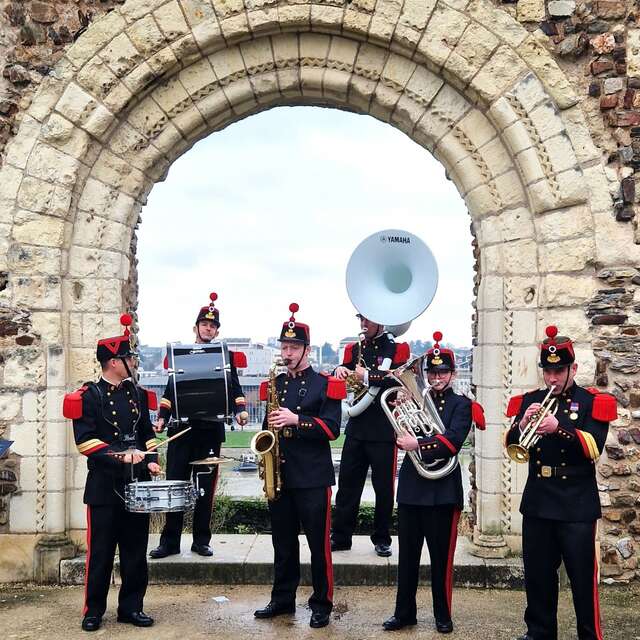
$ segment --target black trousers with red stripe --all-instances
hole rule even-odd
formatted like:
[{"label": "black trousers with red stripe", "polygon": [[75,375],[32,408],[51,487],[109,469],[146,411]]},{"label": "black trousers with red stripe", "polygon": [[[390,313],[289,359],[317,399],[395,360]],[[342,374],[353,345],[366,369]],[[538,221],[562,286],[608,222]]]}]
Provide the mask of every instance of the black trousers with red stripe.
[{"label": "black trousers with red stripe", "polygon": [[371,478],[375,496],[374,530],[370,537],[374,545],[379,544],[391,545],[390,530],[394,500],[397,449],[394,442],[382,442],[359,440],[347,435],[342,451],[331,539],[340,546],[350,547],[353,533],[356,527],[360,503],[369,467],[371,467]]},{"label": "black trousers with red stripe", "polygon": [[[195,483],[197,472],[199,493],[193,515],[193,543],[207,546],[211,539],[211,518],[218,476],[218,466],[208,467],[190,465],[191,461],[220,455],[221,443],[216,430],[194,429],[168,444],[166,474],[167,480],[188,480],[192,478]],[[173,550],[179,550],[183,523],[184,512],[171,512],[166,514],[166,518],[159,543]],[[170,429],[169,436],[174,435]]]},{"label": "black trousers with red stripe", "polygon": [[331,521],[331,487],[319,487],[304,489],[284,489],[278,499],[269,503],[272,526],[272,541],[274,549],[274,580],[271,601],[279,605],[287,606],[295,603],[296,592],[300,579],[300,553],[298,536],[303,528],[310,549],[313,592],[308,602],[311,612],[330,613],[333,607],[333,570],[329,536]]},{"label": "black trousers with red stripe", "polygon": [[143,610],[143,602],[148,580],[148,573],[146,557],[149,527],[149,514],[129,513],[125,509],[123,503],[111,505],[87,505],[87,553],[85,587],[85,602],[82,615],[102,617],[106,609],[108,592],[110,585],[116,547],[118,547],[120,560],[121,585],[118,600],[118,613],[125,615]]},{"label": "black trousers with red stripe", "polygon": [[451,609],[453,578],[453,560],[457,539],[457,526],[460,512],[456,505],[425,506],[398,504],[399,547],[398,578],[398,588],[394,615],[399,620],[410,623],[415,622],[417,614],[416,597],[419,578],[420,559],[424,540],[426,539],[431,563],[431,583],[434,617],[438,622],[448,622],[451,618]]},{"label": "black trousers with red stripe", "polygon": [[602,640],[597,579],[597,560],[595,544],[596,522],[567,522],[523,516],[523,556],[527,605],[524,618],[530,636],[535,640],[557,640],[557,615],[559,580],[558,571],[562,560],[565,566],[571,587],[577,622],[578,640]]}]

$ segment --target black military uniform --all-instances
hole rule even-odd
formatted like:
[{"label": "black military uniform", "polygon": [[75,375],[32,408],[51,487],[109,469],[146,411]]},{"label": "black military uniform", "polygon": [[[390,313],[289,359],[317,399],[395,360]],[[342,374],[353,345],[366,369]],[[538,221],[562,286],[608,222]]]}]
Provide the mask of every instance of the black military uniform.
[{"label": "black military uniform", "polygon": [[[409,352],[399,350],[392,335],[384,331],[370,340],[366,339],[345,348],[342,366],[352,370],[363,361],[368,371],[368,378],[365,382],[376,395],[365,410],[348,420],[345,432],[346,436],[342,451],[331,539],[333,550],[351,549],[352,536],[356,526],[360,502],[368,471],[370,466],[372,484],[375,494],[374,529],[370,537],[379,555],[390,556],[391,537],[389,532],[392,517],[397,461],[394,432],[380,404],[380,391],[397,382],[385,378],[389,369],[406,361]],[[363,402],[370,401],[365,395]]]},{"label": "black military uniform", "polygon": [[[557,408],[555,416],[559,424],[556,434],[544,435],[529,451],[529,472],[520,507],[523,518],[523,553],[527,606],[524,618],[528,630],[521,640],[557,640],[558,568],[563,561],[571,584],[577,621],[578,639],[583,640],[601,640],[598,588],[598,561],[595,542],[597,519],[601,517],[601,512],[595,472],[595,463],[604,447],[610,421],[617,417],[616,399],[593,388],[585,389],[574,383],[564,389],[556,390]],[[546,369],[568,369],[576,359],[570,338],[558,336],[556,327],[547,327],[547,337],[541,345],[540,366]],[[542,402],[548,390],[542,389],[511,398],[507,412],[507,416],[515,416],[512,427],[507,435],[506,444],[517,444],[520,438],[520,423],[527,408],[533,403]]]},{"label": "black military uniform", "polygon": [[[190,420],[191,431],[169,443],[167,453],[166,474],[167,480],[188,480],[197,473],[200,493],[197,499],[193,515],[193,537],[192,550],[206,556],[213,555],[209,545],[211,538],[211,520],[219,471],[218,464],[207,468],[210,473],[203,473],[203,467],[191,465],[191,461],[214,457],[219,457],[222,443],[225,439],[225,423],[220,421]],[[160,546],[149,553],[152,558],[159,558],[180,552],[180,544],[184,515],[183,511],[167,513],[160,539]],[[231,360],[229,398],[229,403],[235,414],[246,411],[246,401],[238,378],[237,367],[246,367],[246,358],[242,352],[230,352]],[[158,417],[168,421],[175,413],[174,386],[170,378],[161,400]],[[216,294],[212,292],[210,304],[201,308],[196,319],[196,328],[201,320],[212,320],[219,328],[220,324],[219,309],[215,307]],[[178,424],[168,428],[168,437],[172,437],[186,427]]]},{"label": "black military uniform", "polygon": [[[299,424],[294,427],[285,427],[279,438],[282,480],[282,488],[279,498],[269,502],[274,552],[274,580],[270,604],[254,613],[257,618],[267,618],[294,611],[296,592],[300,580],[299,533],[303,528],[310,549],[313,592],[308,602],[312,613],[311,626],[318,627],[327,625],[333,605],[333,572],[329,538],[331,519],[331,486],[336,483],[329,443],[338,437],[340,432],[341,400],[347,395],[344,382],[316,372],[310,366],[294,375],[288,372],[276,377],[276,387],[280,406],[299,415]],[[307,346],[310,341],[308,325],[296,322],[292,314],[290,321],[283,324],[280,341],[300,342]],[[267,381],[261,384],[261,400],[268,400]],[[268,429],[268,416],[264,415],[263,429]],[[293,314],[299,308],[293,303],[290,308]]]},{"label": "black military uniform", "polygon": [[[417,623],[416,595],[419,577],[419,568],[423,542],[426,538],[431,564],[431,584],[434,616],[437,630],[445,633],[452,630],[451,614],[452,610],[453,562],[457,538],[457,524],[464,504],[461,470],[458,464],[451,473],[437,480],[421,477],[409,455],[405,455],[399,474],[397,498],[398,505],[399,541],[398,588],[394,616],[384,623],[385,630],[394,630]],[[468,398],[455,393],[450,386],[441,392],[429,391],[445,428],[444,433],[427,438],[418,437],[420,455],[423,463],[430,465],[440,460],[444,461],[431,467],[434,471],[439,469],[458,453],[467,437],[473,421],[479,429],[484,429],[485,423],[482,407]],[[455,368],[455,356],[452,350],[440,347],[441,333],[434,333],[436,343],[426,354],[427,371],[453,372]]]},{"label": "black military uniform", "polygon": [[[84,614],[83,629],[91,631],[98,628],[106,607],[116,547],[119,551],[122,584],[119,591],[118,620],[148,627],[154,621],[141,613],[148,580],[146,553],[148,539],[149,515],[126,511],[124,503],[125,486],[132,478],[132,466],[108,454],[133,448],[143,451],[157,443],[149,417],[149,409],[157,409],[155,394],[138,386],[128,379],[117,386],[102,378],[96,383],[88,382],[78,390],[65,396],[63,407],[64,416],[73,420],[74,436],[78,451],[87,457],[88,472],[83,500],[87,506],[87,543]],[[124,358],[137,355],[131,350],[129,330],[125,329],[124,335],[98,341],[97,358],[101,363],[113,358]],[[146,464],[156,461],[155,453],[133,467],[133,476],[140,480],[150,479]],[[125,314],[120,320],[127,326],[131,323],[131,317]]]}]

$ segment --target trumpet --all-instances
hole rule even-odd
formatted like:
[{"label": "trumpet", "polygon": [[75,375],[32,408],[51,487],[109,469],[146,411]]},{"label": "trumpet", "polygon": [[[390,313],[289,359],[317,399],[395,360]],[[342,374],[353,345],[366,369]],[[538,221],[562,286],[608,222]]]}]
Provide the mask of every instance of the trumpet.
[{"label": "trumpet", "polygon": [[556,387],[552,386],[541,403],[540,408],[532,416],[527,425],[520,433],[519,442],[508,445],[507,449],[507,453],[512,460],[518,463],[527,463],[530,457],[529,449],[535,446],[541,437],[536,431],[544,419],[549,415],[553,415],[557,410],[558,404],[556,398],[551,396]]}]

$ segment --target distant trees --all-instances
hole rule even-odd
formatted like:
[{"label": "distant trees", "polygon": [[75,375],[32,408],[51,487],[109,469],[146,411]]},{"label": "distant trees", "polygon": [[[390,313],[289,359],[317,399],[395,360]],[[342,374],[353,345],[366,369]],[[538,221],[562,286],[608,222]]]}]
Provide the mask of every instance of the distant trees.
[{"label": "distant trees", "polygon": [[328,364],[338,364],[338,353],[334,350],[330,342],[325,342],[321,348],[322,358],[322,362]]}]

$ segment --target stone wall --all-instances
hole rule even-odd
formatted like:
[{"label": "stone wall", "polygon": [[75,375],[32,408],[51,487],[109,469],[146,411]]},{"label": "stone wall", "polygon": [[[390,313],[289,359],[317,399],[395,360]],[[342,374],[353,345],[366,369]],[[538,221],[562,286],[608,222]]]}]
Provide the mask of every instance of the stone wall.
[{"label": "stone wall", "polygon": [[577,340],[582,382],[606,387],[618,395],[622,409],[601,461],[599,478],[606,515],[602,525],[603,573],[608,579],[625,580],[637,575],[639,490],[640,346],[638,335],[640,250],[636,225],[635,163],[640,153],[640,97],[636,98],[639,46],[634,5],[623,1],[521,0],[515,3],[462,0],[156,0],[39,2],[5,2],[0,10],[0,112],[0,275],[0,383],[6,402],[0,406],[0,433],[9,428],[21,458],[9,461],[22,489],[0,506],[10,505],[11,531],[55,534],[83,527],[79,513],[83,466],[67,449],[66,423],[58,416],[62,391],[92,374],[95,337],[116,327],[119,310],[136,305],[135,234],[147,193],[176,158],[200,138],[249,114],[280,104],[324,104],[369,114],[399,128],[441,161],[468,205],[473,225],[476,294],[474,382],[488,413],[490,429],[477,436],[476,481],[477,544],[504,546],[503,534],[519,534],[517,503],[527,471],[503,458],[499,431],[509,426],[502,416],[508,395],[538,384],[535,343],[547,323],[554,322]]}]

